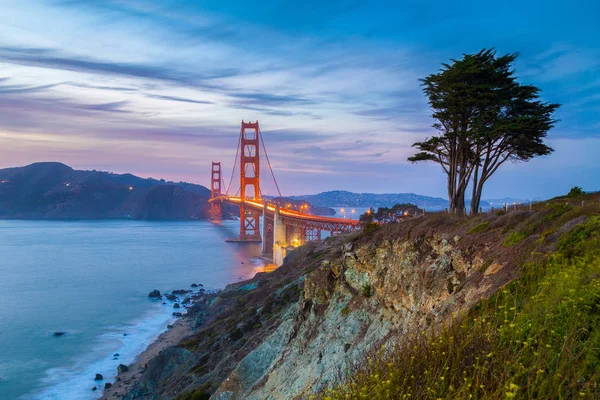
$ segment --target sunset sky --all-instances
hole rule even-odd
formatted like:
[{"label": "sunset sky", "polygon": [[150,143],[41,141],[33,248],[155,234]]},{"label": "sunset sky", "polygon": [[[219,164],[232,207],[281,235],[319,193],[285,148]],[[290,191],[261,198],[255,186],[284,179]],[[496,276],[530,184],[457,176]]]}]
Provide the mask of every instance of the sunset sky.
[{"label": "sunset sky", "polygon": [[515,71],[522,82],[540,86],[544,100],[562,104],[548,142],[556,153],[527,164],[506,164],[489,183],[483,197],[541,198],[562,194],[576,184],[587,190],[600,190],[600,7],[596,1],[505,1],[501,2],[455,1],[252,1],[0,0],[0,168],[42,161],[60,161],[78,169],[94,169],[208,184],[211,161],[223,161],[225,174],[231,172],[241,120],[259,120],[271,161],[284,194],[301,194],[340,189],[362,192],[408,192],[445,197],[445,177],[438,166],[407,163],[412,143],[434,134],[427,103],[417,80],[439,69],[442,63],[486,47],[495,47],[499,53],[520,52]]}]

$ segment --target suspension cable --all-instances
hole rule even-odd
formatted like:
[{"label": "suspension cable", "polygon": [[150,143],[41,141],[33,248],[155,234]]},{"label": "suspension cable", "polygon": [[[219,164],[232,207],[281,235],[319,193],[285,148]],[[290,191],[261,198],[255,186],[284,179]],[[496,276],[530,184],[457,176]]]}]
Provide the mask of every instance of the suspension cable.
[{"label": "suspension cable", "polygon": [[231,186],[233,179],[238,159],[242,134],[240,132],[240,135],[238,139],[238,141],[235,159],[234,164],[234,168],[233,166],[232,172],[229,183],[225,192],[225,194],[229,195],[229,190]]},{"label": "suspension cable", "polygon": [[259,127],[259,135],[265,155],[271,174],[280,197],[283,198],[272,168],[268,155],[262,134]]}]

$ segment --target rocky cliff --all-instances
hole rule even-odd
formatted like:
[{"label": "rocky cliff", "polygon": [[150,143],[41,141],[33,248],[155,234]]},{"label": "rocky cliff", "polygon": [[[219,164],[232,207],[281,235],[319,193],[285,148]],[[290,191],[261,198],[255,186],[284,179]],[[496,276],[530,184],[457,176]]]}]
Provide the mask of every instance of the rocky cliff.
[{"label": "rocky cliff", "polygon": [[[320,243],[311,243],[296,250],[287,257],[283,266],[273,272],[259,274],[252,280],[228,286],[205,311],[199,314],[190,313],[196,332],[179,345],[164,352],[149,364],[127,399],[279,399],[304,398],[338,381],[349,370],[366,361],[369,354],[382,346],[391,347],[420,331],[434,331],[484,298],[488,297],[518,275],[520,265],[529,258],[532,250],[543,253],[552,250],[558,234],[580,223],[583,218],[552,221],[552,232],[545,221],[553,215],[551,209],[542,212],[514,211],[504,215],[489,214],[475,219],[435,215],[386,226],[369,233],[356,233],[327,239]],[[543,241],[536,232],[521,236],[516,243],[511,242],[515,231],[526,224],[545,229]]]}]

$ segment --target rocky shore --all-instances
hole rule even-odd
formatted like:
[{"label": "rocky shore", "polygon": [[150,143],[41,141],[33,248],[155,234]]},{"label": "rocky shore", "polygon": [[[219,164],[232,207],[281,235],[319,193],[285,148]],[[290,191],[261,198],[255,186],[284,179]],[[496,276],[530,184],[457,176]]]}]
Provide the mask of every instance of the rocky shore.
[{"label": "rocky shore", "polygon": [[[198,292],[191,290],[179,289],[163,295],[156,289],[150,292],[148,296],[158,301],[164,300],[173,302],[174,316],[180,317],[172,325],[168,325],[166,330],[138,356],[131,365],[119,365],[117,377],[113,382],[104,383],[104,391],[100,399],[104,400],[113,399],[120,399],[130,392],[146,370],[149,362],[166,349],[179,344],[203,323],[204,315],[208,306],[218,295],[217,291],[206,292],[201,284],[193,283],[192,288],[200,288]],[[177,311],[187,309],[186,313]],[[182,300],[179,296],[183,296]]]}]

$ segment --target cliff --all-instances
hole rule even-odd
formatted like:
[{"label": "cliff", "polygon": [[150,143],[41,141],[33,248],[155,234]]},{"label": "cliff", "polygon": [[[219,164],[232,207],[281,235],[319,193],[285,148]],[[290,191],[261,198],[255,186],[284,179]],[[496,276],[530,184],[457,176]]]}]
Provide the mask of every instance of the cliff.
[{"label": "cliff", "polygon": [[[275,272],[258,274],[251,280],[229,286],[206,308],[199,312],[190,311],[190,320],[195,333],[176,346],[166,350],[148,364],[134,388],[123,398],[130,399],[282,399],[305,398],[341,384],[339,398],[357,398],[356,385],[343,383],[355,376],[378,377],[375,386],[364,386],[365,391],[382,383],[379,374],[372,373],[372,361],[380,348],[400,349],[421,333],[435,336],[447,326],[457,323],[479,304],[522,275],[524,265],[547,257],[556,251],[559,241],[575,229],[583,230],[592,238],[600,234],[600,224],[584,225],[597,220],[599,212],[598,197],[594,197],[584,206],[575,207],[562,204],[539,205],[535,211],[517,211],[484,215],[474,218],[451,217],[440,214],[389,225],[368,233],[356,233],[327,239],[320,243],[310,243],[292,252]],[[389,385],[378,398],[392,398]],[[388,385],[393,382],[393,377],[382,382]],[[446,360],[445,353],[435,358]],[[421,398],[429,398],[432,394],[426,393]]]}]

